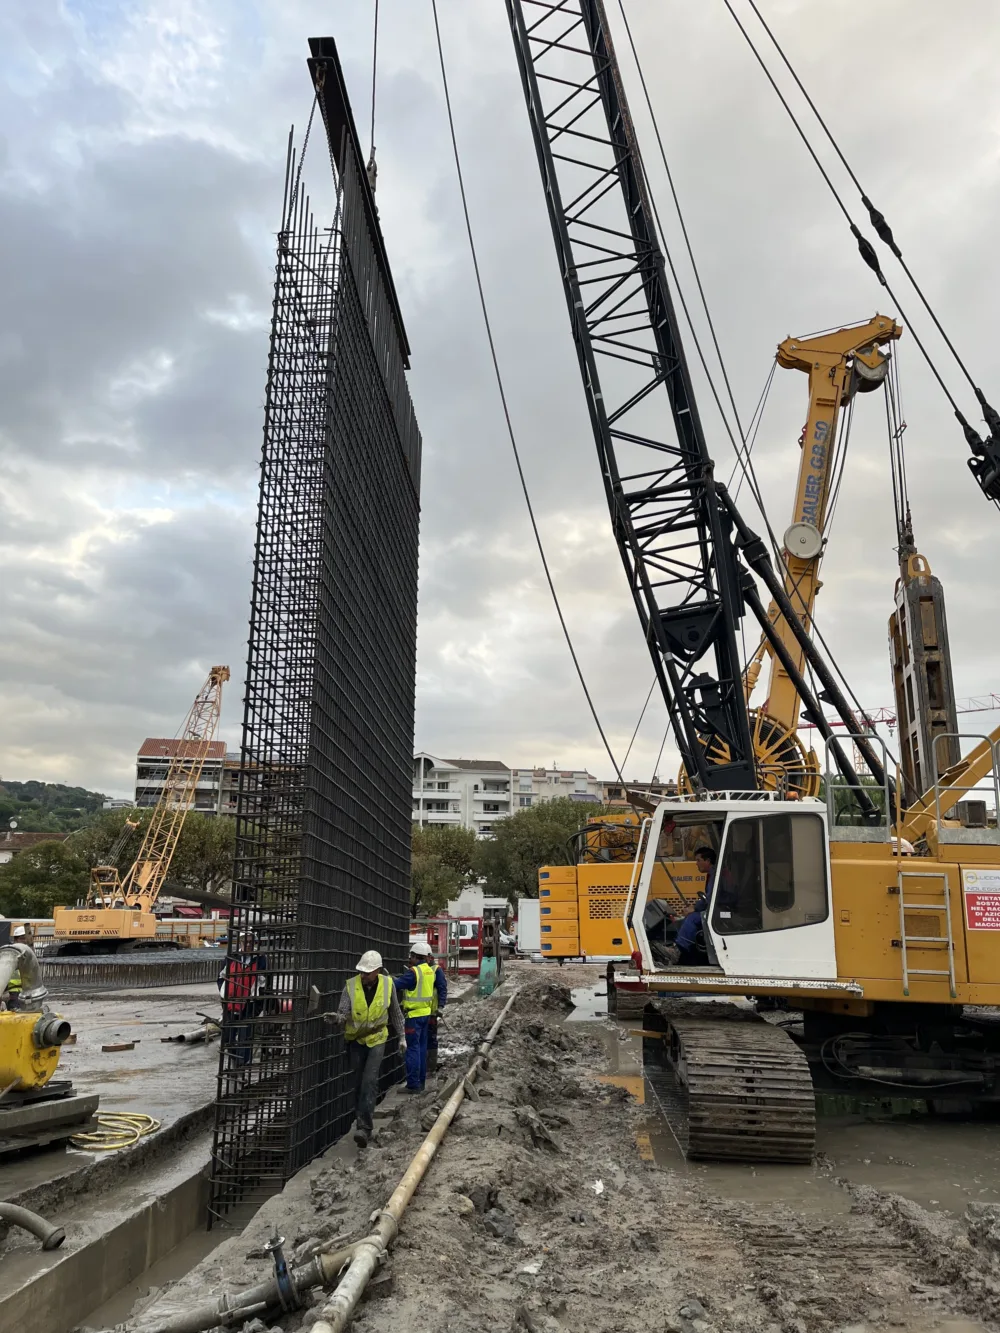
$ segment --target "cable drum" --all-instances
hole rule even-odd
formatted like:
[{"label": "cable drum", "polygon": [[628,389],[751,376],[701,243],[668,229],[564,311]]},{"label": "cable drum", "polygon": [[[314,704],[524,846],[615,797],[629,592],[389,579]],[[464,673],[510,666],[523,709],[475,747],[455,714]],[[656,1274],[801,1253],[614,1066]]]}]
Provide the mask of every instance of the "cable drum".
[{"label": "cable drum", "polygon": [[[801,799],[819,796],[821,777],[819,760],[813,750],[807,751],[797,732],[790,730],[760,709],[750,709],[752,743],[759,789],[778,793],[789,799]],[[729,757],[728,746],[716,742],[709,748],[707,756],[709,767],[727,762]],[[689,795],[694,789],[686,769],[682,766],[678,775],[678,789]]]}]

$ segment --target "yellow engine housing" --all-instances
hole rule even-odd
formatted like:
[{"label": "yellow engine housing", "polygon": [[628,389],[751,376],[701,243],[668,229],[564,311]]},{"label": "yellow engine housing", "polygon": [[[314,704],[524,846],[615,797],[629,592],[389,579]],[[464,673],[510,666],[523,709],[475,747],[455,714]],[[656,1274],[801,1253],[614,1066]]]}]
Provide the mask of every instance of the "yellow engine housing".
[{"label": "yellow engine housing", "polygon": [[4,1011],[0,1013],[0,1088],[5,1089],[16,1083],[17,1091],[28,1091],[42,1088],[50,1081],[58,1066],[61,1051],[58,1045],[40,1047],[36,1043],[34,1033],[42,1014],[38,1012]]}]

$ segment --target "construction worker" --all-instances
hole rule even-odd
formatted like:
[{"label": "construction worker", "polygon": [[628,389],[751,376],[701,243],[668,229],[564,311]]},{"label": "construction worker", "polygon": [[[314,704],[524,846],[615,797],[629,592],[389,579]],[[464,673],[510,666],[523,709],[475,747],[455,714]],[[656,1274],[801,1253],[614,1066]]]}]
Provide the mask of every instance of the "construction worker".
[{"label": "construction worker", "polygon": [[437,1070],[438,1056],[438,1022],[439,1010],[447,1001],[447,978],[444,969],[438,964],[434,963],[433,954],[428,945],[430,961],[435,965],[434,989],[431,1002],[431,1012],[428,1019],[428,1031],[426,1073],[432,1073]]},{"label": "construction worker", "polygon": [[[23,983],[20,971],[15,971],[8,982],[4,995],[8,1009],[19,1009],[21,1005],[21,995],[23,988]],[[23,945],[27,943],[26,937],[27,933],[22,923],[13,927],[11,931],[11,943]]]},{"label": "construction worker", "polygon": [[417,940],[411,944],[408,969],[395,979],[395,986],[400,996],[405,1017],[406,1057],[406,1092],[418,1093],[424,1090],[427,1068],[428,1030],[434,995],[438,994],[440,1007],[444,1007],[447,997],[447,988],[443,972],[432,963],[432,949],[426,942]]},{"label": "construction worker", "polygon": [[268,986],[266,955],[260,952],[253,934],[245,933],[239,937],[237,950],[219,972],[218,987],[223,1003],[222,1043],[233,1066],[244,1066],[252,1060],[256,1021],[262,1013]]},{"label": "construction worker", "polygon": [[391,1028],[402,1052],[407,1050],[402,1013],[392,981],[384,969],[381,954],[373,949],[363,954],[356,965],[356,974],[345,983],[337,1012],[326,1017],[343,1028],[354,1082],[355,1121],[354,1140],[361,1149],[366,1147],[373,1131],[373,1118],[377,1095],[380,1068]]}]

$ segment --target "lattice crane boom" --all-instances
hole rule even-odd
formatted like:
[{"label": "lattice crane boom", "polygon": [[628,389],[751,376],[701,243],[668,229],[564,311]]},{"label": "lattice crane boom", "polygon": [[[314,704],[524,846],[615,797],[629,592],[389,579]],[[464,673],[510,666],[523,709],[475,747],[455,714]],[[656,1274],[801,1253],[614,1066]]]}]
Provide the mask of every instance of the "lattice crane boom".
[{"label": "lattice crane boom", "polygon": [[219,724],[223,684],[231,678],[228,666],[213,666],[190,710],[181,732],[175,752],[170,760],[162,789],[136,859],[119,884],[96,872],[91,895],[100,896],[105,905],[121,900],[131,909],[152,910],[160,894],[179,841],[188,810],[192,807],[198,782]]}]

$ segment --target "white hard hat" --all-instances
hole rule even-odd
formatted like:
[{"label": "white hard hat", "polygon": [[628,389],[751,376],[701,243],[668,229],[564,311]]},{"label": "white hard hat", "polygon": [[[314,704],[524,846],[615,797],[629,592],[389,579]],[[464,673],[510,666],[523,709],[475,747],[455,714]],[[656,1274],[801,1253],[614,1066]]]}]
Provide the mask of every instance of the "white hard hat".
[{"label": "white hard hat", "polygon": [[23,937],[26,933],[24,925],[20,925],[15,927],[12,933],[14,938]]},{"label": "white hard hat", "polygon": [[375,950],[368,950],[361,957],[356,966],[356,972],[365,973],[377,971],[381,969],[383,965],[383,960],[381,954]]},{"label": "white hard hat", "polygon": [[410,946],[410,954],[425,957],[431,957],[433,953],[432,949],[428,942],[420,940],[414,940]]}]

